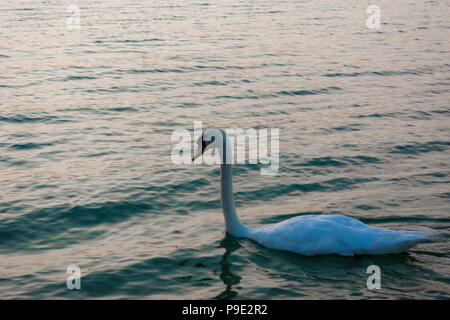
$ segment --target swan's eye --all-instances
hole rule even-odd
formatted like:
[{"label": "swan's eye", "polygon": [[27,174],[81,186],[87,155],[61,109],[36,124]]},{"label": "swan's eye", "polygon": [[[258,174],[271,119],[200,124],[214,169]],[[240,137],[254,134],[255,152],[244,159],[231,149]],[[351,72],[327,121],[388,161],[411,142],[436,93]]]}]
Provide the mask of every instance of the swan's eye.
[{"label": "swan's eye", "polygon": [[211,141],[207,141],[203,139],[205,138],[202,135],[202,151],[204,151],[206,147],[210,144],[215,141],[215,137],[213,135],[210,140]]}]

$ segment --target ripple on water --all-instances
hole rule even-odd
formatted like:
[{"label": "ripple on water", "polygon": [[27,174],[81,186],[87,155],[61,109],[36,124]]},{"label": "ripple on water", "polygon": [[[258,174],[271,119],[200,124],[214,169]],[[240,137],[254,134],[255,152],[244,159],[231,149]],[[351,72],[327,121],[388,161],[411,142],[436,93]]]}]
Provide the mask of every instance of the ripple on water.
[{"label": "ripple on water", "polygon": [[[302,299],[449,299],[449,220],[448,215],[449,89],[450,69],[445,55],[449,50],[448,36],[444,31],[448,11],[435,2],[417,1],[408,9],[412,15],[404,15],[404,7],[390,4],[380,31],[365,29],[360,7],[350,3],[343,8],[340,1],[250,1],[243,6],[240,0],[208,2],[178,1],[129,1],[111,16],[111,9],[91,0],[80,30],[67,30],[58,1],[48,2],[44,6],[25,0],[8,10],[0,10],[0,30],[8,30],[5,41],[15,44],[0,50],[0,298],[41,298]],[[236,205],[241,219],[251,227],[309,214],[345,214],[377,227],[440,232],[440,236],[401,255],[350,257],[308,257],[267,249],[252,241],[225,234],[220,199],[219,167],[176,165],[171,162],[173,129],[192,129],[194,122],[202,120],[204,128],[280,128],[280,168],[275,176],[261,176],[262,163],[233,166]],[[82,267],[82,290],[66,290],[66,268],[73,263]],[[367,266],[375,264],[382,269],[382,290],[367,290]]]}]

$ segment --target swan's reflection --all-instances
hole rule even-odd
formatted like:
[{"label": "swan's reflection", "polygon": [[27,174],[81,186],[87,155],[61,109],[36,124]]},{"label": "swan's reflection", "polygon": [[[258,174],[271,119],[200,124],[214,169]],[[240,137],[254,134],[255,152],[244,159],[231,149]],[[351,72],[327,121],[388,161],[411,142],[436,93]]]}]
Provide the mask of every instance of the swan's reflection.
[{"label": "swan's reflection", "polygon": [[221,248],[225,248],[225,252],[220,262],[222,271],[220,277],[226,286],[226,289],[221,293],[214,298],[217,299],[231,299],[235,297],[238,293],[232,290],[232,286],[237,284],[241,281],[241,277],[237,275],[232,273],[230,269],[231,264],[228,260],[228,258],[232,253],[240,248],[240,244],[236,241],[234,237],[226,233],[225,238],[221,241],[220,246]]}]

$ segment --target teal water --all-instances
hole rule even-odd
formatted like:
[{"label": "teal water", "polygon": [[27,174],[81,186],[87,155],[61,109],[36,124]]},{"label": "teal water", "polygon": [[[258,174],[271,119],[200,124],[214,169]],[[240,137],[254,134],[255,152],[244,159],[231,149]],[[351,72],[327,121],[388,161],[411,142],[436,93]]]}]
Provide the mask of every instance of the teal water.
[{"label": "teal water", "polygon": [[[38,1],[0,1],[0,298],[129,299],[314,299],[446,299],[450,297],[449,213],[450,89],[449,2],[420,0],[414,3],[378,1],[381,11],[381,29],[372,31],[366,27],[368,1],[309,0],[301,1],[161,1]],[[212,166],[174,165],[169,157],[174,144],[170,138],[174,129],[192,129],[195,121],[203,121],[203,125],[225,128],[280,128],[280,170],[275,176],[260,176],[260,165],[235,165],[234,186],[238,214],[247,225],[256,226],[306,214],[345,214],[377,227],[433,231],[442,234],[434,240],[419,245],[402,255],[347,257],[332,256],[308,257],[266,249],[251,241],[226,236],[219,198],[219,168]],[[81,30],[66,29],[67,5],[78,4],[81,9]],[[66,289],[67,267],[74,264],[81,268],[81,290]],[[366,268],[374,264],[381,268],[381,290],[368,290]]]}]

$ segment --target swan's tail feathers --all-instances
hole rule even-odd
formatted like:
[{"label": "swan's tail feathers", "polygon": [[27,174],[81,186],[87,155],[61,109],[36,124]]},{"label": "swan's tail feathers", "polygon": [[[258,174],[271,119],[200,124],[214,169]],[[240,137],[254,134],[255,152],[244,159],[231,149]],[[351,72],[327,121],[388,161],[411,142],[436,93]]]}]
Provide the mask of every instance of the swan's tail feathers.
[{"label": "swan's tail feathers", "polygon": [[396,251],[398,252],[402,252],[406,251],[417,244],[428,240],[438,235],[437,233],[422,231],[400,231],[400,238],[397,244],[398,247]]},{"label": "swan's tail feathers", "polygon": [[403,232],[405,239],[411,240],[414,241],[423,241],[431,239],[433,237],[438,235],[437,233],[424,231],[403,231]]},{"label": "swan's tail feathers", "polygon": [[419,243],[424,242],[439,234],[437,234],[432,232],[420,231],[390,230],[386,229],[378,229],[378,232],[371,234],[378,240],[369,241],[369,245],[364,247],[361,253],[374,254],[393,254],[405,252],[411,248]]}]

